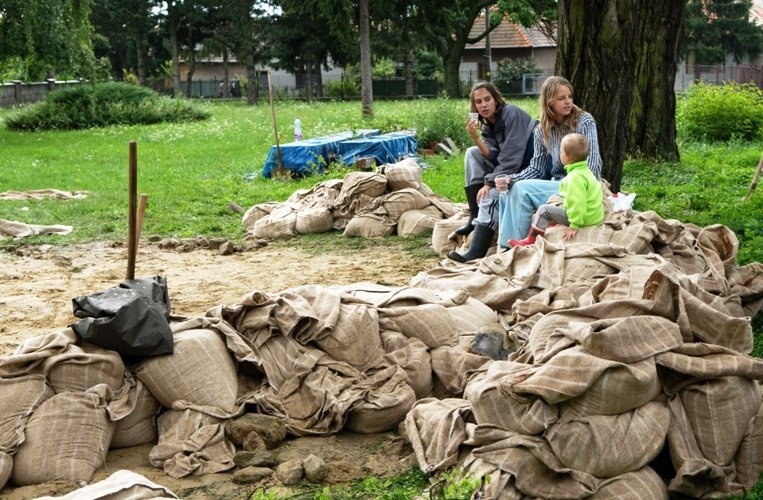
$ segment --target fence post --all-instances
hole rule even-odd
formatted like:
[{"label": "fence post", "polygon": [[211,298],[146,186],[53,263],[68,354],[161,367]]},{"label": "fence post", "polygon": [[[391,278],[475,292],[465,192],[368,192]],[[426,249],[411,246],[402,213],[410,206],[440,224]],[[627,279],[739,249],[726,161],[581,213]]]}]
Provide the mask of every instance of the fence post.
[{"label": "fence post", "polygon": [[22,94],[21,83],[23,83],[19,80],[12,80],[11,82],[14,86],[14,104],[17,105],[21,104]]}]

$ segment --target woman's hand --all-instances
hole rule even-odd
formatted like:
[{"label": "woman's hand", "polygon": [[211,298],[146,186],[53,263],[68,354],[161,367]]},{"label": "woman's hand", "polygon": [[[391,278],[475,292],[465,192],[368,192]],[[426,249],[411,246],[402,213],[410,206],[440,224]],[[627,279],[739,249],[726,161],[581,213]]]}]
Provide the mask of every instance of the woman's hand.
[{"label": "woman's hand", "polygon": [[476,199],[478,203],[489,196],[490,191],[492,188],[488,185],[484,185],[478,192],[476,198]]},{"label": "woman's hand", "polygon": [[478,120],[472,120],[468,118],[467,119],[466,127],[467,131],[475,142],[476,144],[480,132],[480,128]]}]

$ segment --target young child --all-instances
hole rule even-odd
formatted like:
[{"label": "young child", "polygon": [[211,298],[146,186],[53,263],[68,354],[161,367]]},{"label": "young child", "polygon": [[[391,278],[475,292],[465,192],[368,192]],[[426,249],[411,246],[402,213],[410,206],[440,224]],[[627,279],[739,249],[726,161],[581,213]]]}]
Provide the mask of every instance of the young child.
[{"label": "young child", "polygon": [[511,247],[529,245],[535,243],[537,237],[543,235],[547,227],[553,223],[568,226],[564,236],[565,241],[573,238],[580,227],[600,225],[604,219],[604,213],[600,183],[591,172],[587,164],[587,159],[589,152],[588,142],[585,136],[577,133],[570,133],[563,138],[560,145],[560,158],[565,167],[567,174],[561,182],[559,194],[564,202],[562,207],[548,203],[541,205],[533,216],[532,224],[528,235],[525,239],[508,241]]}]

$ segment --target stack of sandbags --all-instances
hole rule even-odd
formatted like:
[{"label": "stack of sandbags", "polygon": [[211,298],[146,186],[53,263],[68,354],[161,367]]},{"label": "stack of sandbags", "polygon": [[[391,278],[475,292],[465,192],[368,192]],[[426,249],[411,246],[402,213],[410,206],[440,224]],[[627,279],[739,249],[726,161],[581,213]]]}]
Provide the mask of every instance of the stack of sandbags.
[{"label": "stack of sandbags", "polygon": [[244,214],[243,223],[247,232],[259,238],[272,239],[291,237],[297,234],[317,233],[332,230],[342,230],[345,236],[370,238],[398,234],[403,236],[416,235],[432,230],[436,222],[455,213],[458,209],[450,200],[436,195],[422,181],[420,167],[413,158],[407,158],[397,163],[380,166],[377,172],[350,172],[341,180],[332,180],[319,183],[309,190],[298,190],[283,203],[268,202],[253,206]]}]

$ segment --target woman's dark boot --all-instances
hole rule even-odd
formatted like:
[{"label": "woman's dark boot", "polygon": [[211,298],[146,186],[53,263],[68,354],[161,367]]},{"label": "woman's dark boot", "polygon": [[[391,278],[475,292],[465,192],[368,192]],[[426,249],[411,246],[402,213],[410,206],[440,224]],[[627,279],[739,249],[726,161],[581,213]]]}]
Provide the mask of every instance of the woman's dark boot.
[{"label": "woman's dark boot", "polygon": [[455,261],[462,263],[472,260],[484,258],[491,246],[495,231],[489,227],[481,224],[477,224],[467,252],[462,255],[454,251],[449,253],[447,257]]},{"label": "woman's dark boot", "polygon": [[476,217],[478,213],[478,209],[477,194],[483,186],[482,184],[476,184],[474,185],[466,186],[465,191],[470,213],[467,223],[454,231],[457,234],[463,236],[469,235],[474,229],[473,221]]}]

